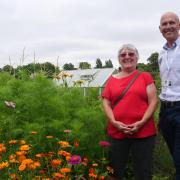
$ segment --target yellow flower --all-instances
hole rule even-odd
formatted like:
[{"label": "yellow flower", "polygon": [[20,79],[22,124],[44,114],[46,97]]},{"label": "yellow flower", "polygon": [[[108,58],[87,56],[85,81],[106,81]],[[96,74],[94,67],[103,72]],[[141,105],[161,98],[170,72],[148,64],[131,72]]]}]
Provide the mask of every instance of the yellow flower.
[{"label": "yellow flower", "polygon": [[48,139],[52,139],[54,137],[50,135],[49,135],[45,137]]},{"label": "yellow flower", "polygon": [[34,135],[38,133],[39,132],[33,131],[30,133]]},{"label": "yellow flower", "polygon": [[94,167],[97,167],[98,165],[99,164],[95,163],[91,165]]},{"label": "yellow flower", "polygon": [[20,140],[20,144],[22,145],[26,144],[26,141],[24,140]]},{"label": "yellow flower", "polygon": [[11,145],[13,145],[17,143],[17,141],[15,140],[10,140],[9,143]]}]

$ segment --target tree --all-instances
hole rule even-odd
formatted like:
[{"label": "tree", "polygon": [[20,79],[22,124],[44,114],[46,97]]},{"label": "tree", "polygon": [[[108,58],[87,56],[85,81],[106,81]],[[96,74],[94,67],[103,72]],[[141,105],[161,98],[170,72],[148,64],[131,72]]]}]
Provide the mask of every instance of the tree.
[{"label": "tree", "polygon": [[73,64],[71,63],[67,63],[63,65],[63,69],[66,70],[74,70],[75,69]]},{"label": "tree", "polygon": [[147,59],[148,63],[148,65],[150,69],[151,72],[159,72],[158,59],[158,53],[156,52],[154,53],[152,53],[150,57]]},{"label": "tree", "polygon": [[109,58],[109,60],[105,61],[105,66],[102,67],[106,68],[112,68],[113,66],[112,62]]},{"label": "tree", "polygon": [[80,62],[79,64],[79,68],[82,69],[91,69],[91,64],[90,64],[87,62]]},{"label": "tree", "polygon": [[13,66],[9,65],[5,65],[2,69],[2,71],[5,71],[11,73],[9,74],[13,74],[14,69]]},{"label": "tree", "polygon": [[94,68],[103,68],[101,60],[98,58],[97,57],[96,63],[96,67]]}]

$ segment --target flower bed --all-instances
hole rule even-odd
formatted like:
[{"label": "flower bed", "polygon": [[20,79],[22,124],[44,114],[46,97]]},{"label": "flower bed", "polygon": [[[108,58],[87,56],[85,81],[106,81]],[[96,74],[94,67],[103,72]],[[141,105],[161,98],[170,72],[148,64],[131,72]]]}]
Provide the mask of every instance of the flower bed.
[{"label": "flower bed", "polygon": [[99,142],[99,144],[102,148],[102,157],[98,159],[93,160],[88,158],[85,154],[81,155],[76,153],[80,147],[80,142],[77,141],[77,139],[72,142],[68,141],[68,134],[72,132],[69,130],[64,130],[66,140],[60,140],[56,137],[50,136],[52,135],[47,135],[44,139],[48,145],[54,148],[49,151],[44,150],[44,152],[40,151],[35,144],[35,140],[38,133],[34,131],[30,133],[30,137],[27,142],[25,139],[16,140],[12,139],[7,142],[0,143],[0,171],[2,179],[40,179],[44,180],[55,179],[77,180],[94,179],[103,180],[109,171],[113,172],[109,166],[104,154],[106,151],[105,149],[111,145],[108,142],[104,141]]}]

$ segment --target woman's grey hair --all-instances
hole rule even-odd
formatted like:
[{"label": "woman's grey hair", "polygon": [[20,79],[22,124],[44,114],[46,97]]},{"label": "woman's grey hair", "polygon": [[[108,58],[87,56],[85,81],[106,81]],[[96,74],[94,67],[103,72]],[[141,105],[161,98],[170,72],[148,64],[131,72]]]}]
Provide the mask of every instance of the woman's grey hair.
[{"label": "woman's grey hair", "polygon": [[137,49],[134,45],[130,44],[126,44],[122,45],[123,46],[119,49],[118,54],[118,59],[120,55],[123,50],[126,49],[133,50],[135,53],[138,60],[139,58],[139,54]]}]

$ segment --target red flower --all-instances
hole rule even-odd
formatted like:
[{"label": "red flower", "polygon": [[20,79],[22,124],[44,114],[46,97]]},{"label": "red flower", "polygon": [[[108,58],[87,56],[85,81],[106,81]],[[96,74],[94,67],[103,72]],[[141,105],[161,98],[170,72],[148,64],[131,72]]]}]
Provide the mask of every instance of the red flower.
[{"label": "red flower", "polygon": [[101,141],[100,140],[99,145],[103,147],[108,147],[112,145],[107,141]]},{"label": "red flower", "polygon": [[79,143],[76,139],[74,142],[74,145],[77,149],[79,147]]}]

